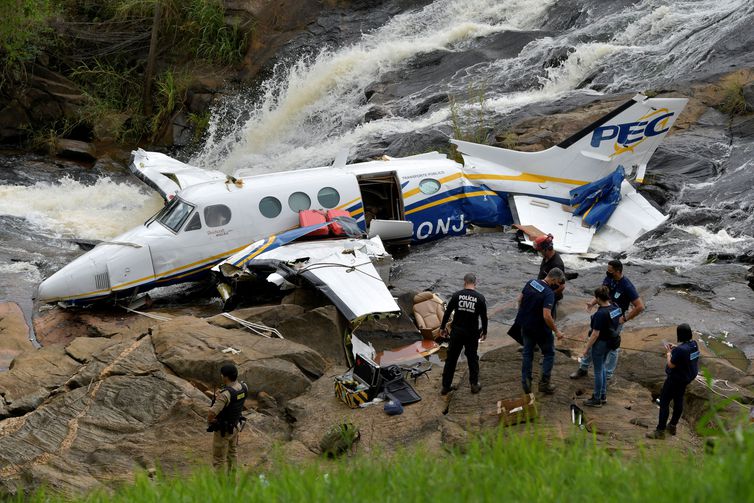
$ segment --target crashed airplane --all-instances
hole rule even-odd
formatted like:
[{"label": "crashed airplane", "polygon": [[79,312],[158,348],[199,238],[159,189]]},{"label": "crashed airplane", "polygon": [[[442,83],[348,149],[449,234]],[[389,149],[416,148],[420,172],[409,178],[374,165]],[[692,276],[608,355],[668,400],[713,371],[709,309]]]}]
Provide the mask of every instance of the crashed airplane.
[{"label": "crashed airplane", "polygon": [[167,205],[142,225],[93,248],[39,284],[37,301],[84,305],[110,299],[130,299],[153,288],[189,281],[211,274],[218,280],[223,300],[231,301],[233,283],[247,275],[284,287],[302,281],[322,290],[352,324],[369,316],[400,311],[372,262],[387,256],[383,243],[423,243],[443,237],[465,234],[470,226],[490,227],[514,224],[525,230],[553,234],[556,249],[564,253],[587,253],[596,235],[613,250],[624,250],[643,234],[659,226],[667,218],[637,193],[631,182],[642,183],[648,161],[687,103],[685,98],[650,98],[638,95],[558,145],[540,152],[520,152],[452,139],[465,160],[463,165],[437,153],[349,164],[337,159],[334,166],[243,177],[192,167],[157,152],[134,151],[130,170],[164,197]]}]

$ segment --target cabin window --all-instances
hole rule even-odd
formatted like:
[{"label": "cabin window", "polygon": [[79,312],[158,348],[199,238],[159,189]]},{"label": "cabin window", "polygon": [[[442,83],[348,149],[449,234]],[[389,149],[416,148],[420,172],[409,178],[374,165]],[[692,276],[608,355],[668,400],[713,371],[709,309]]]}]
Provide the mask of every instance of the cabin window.
[{"label": "cabin window", "polygon": [[217,227],[225,225],[231,220],[231,209],[224,205],[212,205],[204,208],[204,218],[205,222],[208,227]]},{"label": "cabin window", "polygon": [[169,204],[164,213],[159,217],[158,221],[163,225],[175,232],[179,230],[195,207],[183,201],[178,198],[174,198]]},{"label": "cabin window", "polygon": [[262,199],[259,203],[259,210],[262,215],[268,218],[275,218],[281,213],[282,209],[282,205],[280,201],[276,198],[271,196],[267,196]]},{"label": "cabin window", "polygon": [[289,196],[288,203],[291,210],[296,213],[303,210],[308,210],[311,206],[311,201],[310,197],[306,194],[302,192],[295,192]]},{"label": "cabin window", "polygon": [[419,190],[426,195],[430,195],[435,193],[439,191],[441,187],[441,183],[435,179],[428,178],[423,180],[419,183]]},{"label": "cabin window", "polygon": [[201,229],[201,221],[199,215],[197,211],[186,226],[184,230],[185,231],[191,231]]},{"label": "cabin window", "polygon": [[340,199],[340,195],[337,190],[331,187],[326,187],[319,190],[317,197],[320,204],[325,208],[333,208],[338,205]]}]

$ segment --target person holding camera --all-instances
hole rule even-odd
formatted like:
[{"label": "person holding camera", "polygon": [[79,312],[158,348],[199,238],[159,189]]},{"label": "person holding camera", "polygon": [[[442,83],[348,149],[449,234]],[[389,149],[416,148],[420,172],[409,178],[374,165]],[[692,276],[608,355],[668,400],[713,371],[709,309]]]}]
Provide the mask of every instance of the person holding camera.
[{"label": "person holding camera", "polygon": [[238,436],[244,420],[242,415],[244,403],[248,393],[247,383],[237,381],[238,371],[234,364],[224,364],[220,370],[223,386],[215,395],[208,413],[208,432],[213,432],[213,442],[212,446],[213,466],[216,470],[221,470],[226,463],[229,472],[237,466],[237,456]]},{"label": "person holding camera", "polygon": [[[698,373],[698,365],[700,354],[699,348],[696,341],[692,340],[692,331],[689,325],[685,323],[677,326],[677,345],[666,344],[666,372],[667,376],[662,388],[659,400],[660,407],[658,424],[655,430],[647,434],[648,439],[664,439],[666,431],[672,435],[676,434],[677,425],[682,415],[685,390],[688,385],[695,380]],[[671,400],[673,404],[673,413],[669,423],[667,424]]]}]

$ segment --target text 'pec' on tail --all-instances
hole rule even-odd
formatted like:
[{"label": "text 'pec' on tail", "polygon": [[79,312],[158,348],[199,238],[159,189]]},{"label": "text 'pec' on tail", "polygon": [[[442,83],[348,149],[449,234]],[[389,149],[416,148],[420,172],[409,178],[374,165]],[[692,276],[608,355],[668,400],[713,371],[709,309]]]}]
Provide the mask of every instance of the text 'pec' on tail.
[{"label": "text 'pec' on tail", "polygon": [[685,98],[648,98],[640,93],[630,100],[559,144],[555,148],[562,149],[576,155],[570,167],[569,178],[589,180],[596,179],[593,172],[594,162],[578,162],[582,159],[597,161],[603,166],[596,178],[603,176],[615,170],[618,165],[622,165],[628,177],[635,177],[638,182],[642,182],[648,161],[673,125],[689,100]]},{"label": "text 'pec' on tail", "polygon": [[627,177],[642,182],[647,162],[675,122],[688,101],[684,98],[648,98],[643,95],[638,95],[559,144],[540,152],[522,152],[456,140],[452,140],[464,157],[466,169],[496,169],[503,173],[515,172],[540,176],[548,180],[574,186],[582,185],[602,178],[613,172],[619,165],[623,166]]}]

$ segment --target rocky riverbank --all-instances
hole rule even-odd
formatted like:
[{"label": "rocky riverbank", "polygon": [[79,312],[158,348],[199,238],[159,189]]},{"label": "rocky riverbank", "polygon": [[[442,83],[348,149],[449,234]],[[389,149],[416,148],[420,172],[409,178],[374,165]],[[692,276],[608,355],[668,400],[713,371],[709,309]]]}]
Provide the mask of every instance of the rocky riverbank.
[{"label": "rocky riverbank", "polygon": [[[289,303],[240,309],[232,315],[279,329],[285,339],[265,338],[239,328],[235,322],[204,309],[203,318],[185,315],[191,308],[148,311],[153,318],[118,311],[44,311],[34,325],[43,347],[18,353],[8,371],[0,374],[0,471],[3,491],[12,493],[45,484],[63,492],[87,491],[131,480],[135,472],[159,467],[169,473],[185,473],[207,462],[211,436],[204,431],[209,392],[217,383],[217,370],[223,362],[233,361],[254,393],[248,426],[241,437],[240,460],[249,469],[263,469],[274,454],[282,452],[290,462],[310,462],[319,456],[319,442],[330,427],[347,419],[362,430],[356,450],[365,453],[415,445],[439,452],[450,447],[463,447],[471,434],[497,428],[496,401],[520,396],[520,352],[506,333],[514,312],[513,301],[519,287],[536,267],[534,255],[518,251],[512,234],[491,233],[447,240],[421,249],[398,263],[394,280],[396,292],[411,295],[406,286],[431,287],[447,296],[465,270],[476,270],[484,280],[479,285],[490,303],[490,337],[480,348],[482,393],[471,395],[463,361],[455,377],[460,389],[447,398],[439,396],[442,352],[429,373],[412,384],[423,399],[395,418],[384,414],[379,405],[353,411],[334,397],[332,377],[345,370],[336,309],[298,295],[299,305]],[[664,379],[661,341],[674,339],[674,324],[684,319],[709,336],[701,321],[725,318],[724,308],[699,302],[710,294],[692,286],[700,281],[689,274],[687,283],[656,287],[661,271],[630,270],[649,309],[627,327],[623,335],[623,354],[605,408],[585,411],[587,424],[601,442],[628,453],[640,447],[666,449],[668,444],[695,449],[703,444],[694,427],[713,401],[734,395],[743,406],[732,404],[722,414],[729,421],[754,402],[754,372],[748,362],[743,370],[703,346],[703,365],[714,379],[712,391],[698,381],[689,387],[686,412],[678,436],[663,442],[644,441],[644,435],[655,423],[658,409],[653,402]],[[591,379],[574,381],[567,377],[577,366],[573,358],[583,346],[588,316],[583,307],[593,283],[599,282],[602,267],[587,267],[569,284],[559,323],[567,337],[559,346],[553,379],[558,389],[553,396],[538,396],[539,426],[550,435],[569,436],[573,430],[569,407],[590,395]],[[404,344],[420,338],[405,313],[402,328],[370,327],[365,337],[379,348]],[[0,345],[15,345],[27,335],[21,317],[5,315],[0,319]],[[743,304],[754,302],[754,294],[742,283],[736,293]],[[479,253],[465,257],[454,256],[464,240]],[[417,270],[415,260],[432,261],[440,268]],[[2,313],[18,312],[6,304]],[[401,340],[393,340],[393,332],[403,333]],[[712,289],[721,288],[708,277]]]}]

